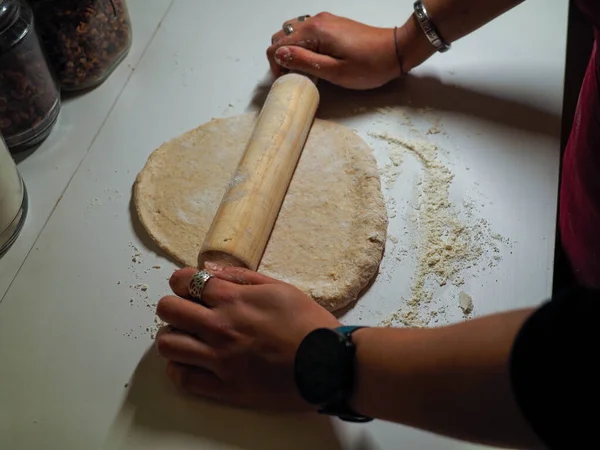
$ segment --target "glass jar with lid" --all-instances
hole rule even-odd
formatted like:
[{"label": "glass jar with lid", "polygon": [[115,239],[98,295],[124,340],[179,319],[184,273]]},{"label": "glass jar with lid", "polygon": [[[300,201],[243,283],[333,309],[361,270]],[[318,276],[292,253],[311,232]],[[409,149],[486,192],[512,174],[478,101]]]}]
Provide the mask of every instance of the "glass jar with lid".
[{"label": "glass jar with lid", "polygon": [[37,28],[51,64],[56,71],[61,88],[68,91],[80,90],[92,88],[106,80],[127,54],[131,46],[132,34],[130,18],[125,0],[30,0],[37,22]]},{"label": "glass jar with lid", "polygon": [[0,136],[0,259],[16,239],[20,232],[24,224],[27,214],[28,204],[27,191],[10,153],[5,145],[1,133]]},{"label": "glass jar with lid", "polygon": [[35,30],[33,13],[29,5],[23,0],[0,0],[0,131],[4,136],[6,144],[12,152],[24,150],[38,144],[47,137],[56,121],[60,108],[60,93],[55,79],[43,52]]}]

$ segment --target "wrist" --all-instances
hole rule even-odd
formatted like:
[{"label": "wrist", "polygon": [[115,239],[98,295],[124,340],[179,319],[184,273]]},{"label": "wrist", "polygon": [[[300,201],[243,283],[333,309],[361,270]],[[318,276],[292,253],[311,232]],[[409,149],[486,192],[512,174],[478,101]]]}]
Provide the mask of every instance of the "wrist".
[{"label": "wrist", "polygon": [[397,42],[402,63],[403,72],[406,73],[420,65],[435,53],[436,51],[427,38],[414,14],[411,15],[404,25],[398,28],[397,35]]},{"label": "wrist", "polygon": [[426,342],[432,334],[430,330],[403,329],[397,328],[365,328],[354,333],[354,342],[356,347],[353,392],[349,400],[349,405],[358,413],[372,417],[387,420],[393,419],[398,412],[399,406],[384,396],[396,396],[398,392],[403,392],[402,396],[406,402],[410,402],[411,391],[419,386],[419,379],[421,375],[411,369],[414,365],[414,357],[409,354],[400,355],[399,351],[404,348],[413,349],[416,342]]}]

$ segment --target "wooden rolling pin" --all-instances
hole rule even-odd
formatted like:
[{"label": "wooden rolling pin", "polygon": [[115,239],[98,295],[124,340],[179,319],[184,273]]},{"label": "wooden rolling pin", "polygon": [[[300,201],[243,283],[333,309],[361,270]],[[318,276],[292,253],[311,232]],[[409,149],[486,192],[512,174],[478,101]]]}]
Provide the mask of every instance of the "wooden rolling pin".
[{"label": "wooden rolling pin", "polygon": [[199,268],[204,268],[205,261],[257,270],[313,122],[319,102],[319,93],[315,83],[307,76],[295,73],[289,73],[279,78],[272,86],[241,160],[225,193],[201,249],[198,260]]}]

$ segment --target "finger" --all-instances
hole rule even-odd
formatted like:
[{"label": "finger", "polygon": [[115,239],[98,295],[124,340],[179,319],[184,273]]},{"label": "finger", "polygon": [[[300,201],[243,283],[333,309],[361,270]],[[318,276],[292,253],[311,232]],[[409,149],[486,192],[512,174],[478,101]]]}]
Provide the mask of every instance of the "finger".
[{"label": "finger", "polygon": [[216,358],[213,349],[205,343],[200,341],[192,335],[173,330],[168,327],[163,327],[157,334],[155,343],[159,354],[168,360],[187,365],[201,367],[211,371],[216,371]]},{"label": "finger", "polygon": [[222,381],[213,373],[205,369],[192,367],[173,362],[169,362],[167,366],[167,375],[177,387],[191,393],[216,400],[222,400],[224,392]]},{"label": "finger", "polygon": [[218,333],[219,326],[215,313],[209,309],[205,307],[181,298],[173,296],[168,296],[163,298],[158,302],[157,309],[157,314],[162,320],[175,328],[197,336],[207,342],[211,341],[214,335]]},{"label": "finger", "polygon": [[[213,276],[205,285],[200,299],[203,305],[212,308],[222,303],[233,300],[237,295],[236,284],[259,284],[272,283],[276,281],[263,275],[259,276],[252,276],[252,272],[246,270],[233,267],[224,268],[209,262],[204,264],[207,269]],[[171,278],[170,283],[174,293],[185,298],[189,297],[189,286],[191,277],[199,271],[192,269],[183,269],[174,273]],[[247,272],[251,273],[247,276]]]},{"label": "finger", "polygon": [[278,42],[286,39],[285,33],[281,30],[272,36],[271,43],[272,45],[268,48],[266,53],[270,68],[271,73],[275,79],[284,74],[284,69],[283,71],[282,66],[277,63],[274,58],[274,54],[278,46]]},{"label": "finger", "polygon": [[[280,40],[287,36],[291,36],[293,34],[297,34],[304,26],[304,22],[310,17],[305,17],[301,22],[300,17],[298,17],[287,21],[283,23],[281,28],[278,32],[273,35],[271,40],[272,44],[276,44]],[[287,25],[292,25],[293,31],[291,35],[286,35],[285,31],[284,31]]]},{"label": "finger", "polygon": [[306,27],[289,36],[281,35],[281,37],[267,49],[267,54],[268,58],[274,60],[275,51],[283,46],[299,46],[313,51],[314,52],[318,52],[320,42],[317,36],[311,32],[311,29]]},{"label": "finger", "polygon": [[272,44],[267,50],[267,56],[272,73],[276,78],[282,74],[282,66],[275,61],[275,52],[282,46],[288,46],[293,45],[303,47],[311,50],[317,53],[319,46],[319,40],[313,32],[313,28],[305,26],[305,23],[298,23],[298,28],[292,35],[286,36],[283,31],[281,31],[272,36]]},{"label": "finger", "polygon": [[343,62],[330,56],[317,53],[299,46],[284,46],[277,49],[274,54],[275,62],[286,69],[301,72],[335,83],[338,77]]},{"label": "finger", "polygon": [[283,282],[260,273],[243,268],[235,267],[225,267],[211,266],[211,273],[216,277],[222,280],[228,281],[232,283],[244,285],[282,284]]},{"label": "finger", "polygon": [[278,44],[281,41],[290,37],[294,35],[297,36],[299,31],[298,26],[299,25],[291,24],[294,29],[294,33],[293,33],[289,35],[282,29],[273,35],[271,39],[271,44],[274,45]]},{"label": "finger", "polygon": [[[171,277],[169,282],[171,288],[176,295],[185,298],[190,298],[189,286],[192,278],[199,271],[195,269],[187,268],[175,272]],[[204,265],[210,273],[214,275],[215,271],[221,270],[222,267],[209,262]],[[202,303],[208,305],[205,300],[204,292],[208,286],[215,282],[210,280],[205,283],[202,298]]]},{"label": "finger", "polygon": [[181,297],[189,297],[189,286],[192,276],[199,270],[191,268],[184,268],[173,273],[169,280],[170,287],[175,294]]},{"label": "finger", "polygon": [[275,44],[285,36],[285,34],[283,30],[279,30],[279,31],[273,34],[271,40],[271,44],[273,45]]},{"label": "finger", "polygon": [[300,23],[297,17],[292,19],[288,20],[283,23],[282,25],[282,29],[287,25],[289,24],[293,26],[294,26],[299,23]]},{"label": "finger", "polygon": [[283,75],[283,68],[272,59],[269,58],[268,53],[267,56],[270,69],[270,72],[274,79],[276,79]]}]

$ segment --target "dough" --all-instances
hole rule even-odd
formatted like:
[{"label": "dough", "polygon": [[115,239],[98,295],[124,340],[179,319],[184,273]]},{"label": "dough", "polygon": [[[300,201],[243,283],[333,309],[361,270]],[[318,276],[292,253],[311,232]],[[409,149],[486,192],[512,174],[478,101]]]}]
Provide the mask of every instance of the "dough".
[{"label": "dough", "polygon": [[[369,146],[351,130],[341,125],[317,119],[312,128],[259,268],[260,272],[296,286],[329,310],[337,310],[353,302],[376,274],[384,249],[388,221],[375,159]],[[196,267],[201,245],[254,127],[256,115],[249,114],[223,119],[215,119],[164,144],[152,153],[136,181],[134,192],[135,206],[142,224],[159,247],[183,265]]]}]

